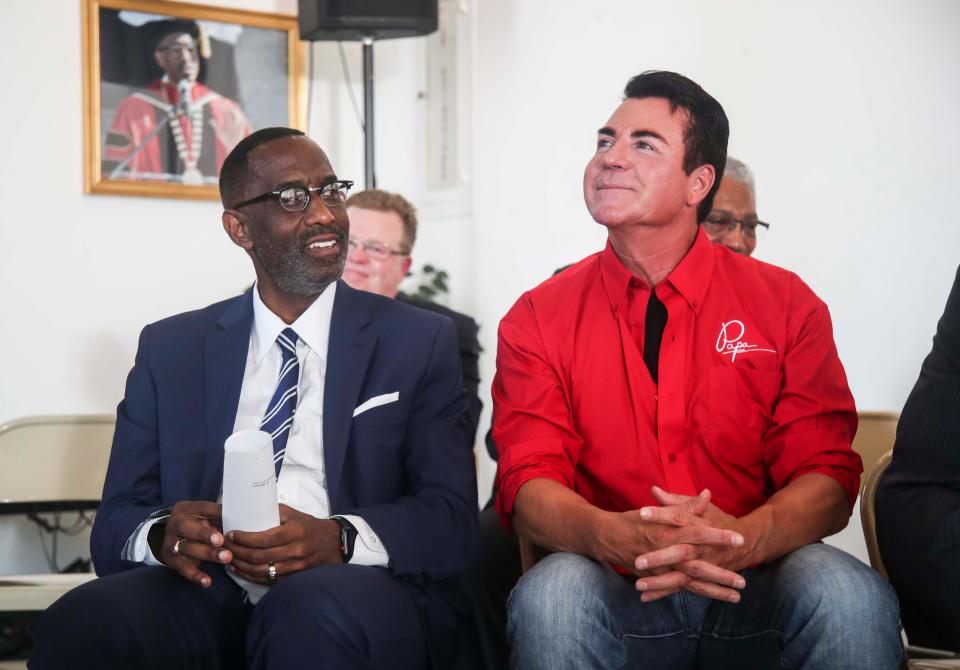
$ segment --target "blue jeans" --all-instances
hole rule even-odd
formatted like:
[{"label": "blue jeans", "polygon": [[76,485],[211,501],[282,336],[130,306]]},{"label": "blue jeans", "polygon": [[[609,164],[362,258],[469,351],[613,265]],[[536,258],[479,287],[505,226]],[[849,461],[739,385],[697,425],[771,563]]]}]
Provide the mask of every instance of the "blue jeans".
[{"label": "blue jeans", "polygon": [[511,668],[556,670],[594,668],[660,668],[672,670],[687,668],[785,668],[801,670],[898,669],[902,653],[898,602],[891,588],[872,569],[840,550],[820,543],[807,545],[770,564],[742,571],[747,584],[737,605],[682,592],[652,603],[642,603],[631,579],[625,578],[610,567],[576,554],[556,553],[545,558],[523,576],[509,597],[507,633],[511,643]]}]

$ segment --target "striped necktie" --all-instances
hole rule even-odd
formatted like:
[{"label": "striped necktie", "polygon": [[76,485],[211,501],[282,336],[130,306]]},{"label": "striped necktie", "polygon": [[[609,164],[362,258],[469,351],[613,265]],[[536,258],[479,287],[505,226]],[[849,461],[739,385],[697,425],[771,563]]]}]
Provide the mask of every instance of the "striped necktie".
[{"label": "striped necktie", "polygon": [[271,434],[273,442],[275,469],[277,477],[279,475],[285,452],[289,432],[293,421],[298,399],[297,389],[299,377],[299,363],[296,353],[297,334],[291,328],[286,328],[277,338],[282,357],[281,367],[278,380],[267,410],[260,424],[260,429]]}]

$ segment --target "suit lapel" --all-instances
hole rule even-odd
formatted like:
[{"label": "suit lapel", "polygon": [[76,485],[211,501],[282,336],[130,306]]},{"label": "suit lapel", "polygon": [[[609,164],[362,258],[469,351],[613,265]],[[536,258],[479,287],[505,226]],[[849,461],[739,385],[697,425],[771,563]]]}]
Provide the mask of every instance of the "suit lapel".
[{"label": "suit lapel", "polygon": [[235,420],[244,374],[253,318],[252,303],[252,292],[248,290],[228,307],[218,322],[218,328],[204,339],[204,381],[206,454],[201,485],[206,498],[214,499],[219,493],[222,482],[223,464],[223,446],[226,438],[231,434]]},{"label": "suit lapel", "polygon": [[350,501],[341,500],[343,467],[353,419],[353,411],[359,403],[362,382],[374,348],[376,337],[363,329],[370,321],[370,315],[361,294],[339,280],[332,314],[325,375],[323,419],[324,458],[326,467],[326,478],[332,513],[350,506]]}]

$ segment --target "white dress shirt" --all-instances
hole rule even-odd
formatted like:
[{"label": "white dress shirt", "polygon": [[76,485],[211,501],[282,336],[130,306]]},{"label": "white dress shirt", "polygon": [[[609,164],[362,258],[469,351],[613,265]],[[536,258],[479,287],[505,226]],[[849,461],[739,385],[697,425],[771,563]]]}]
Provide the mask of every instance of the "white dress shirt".
[{"label": "white dress shirt", "polygon": [[[254,316],[234,430],[257,430],[275,389],[282,361],[281,351],[276,339],[285,328],[290,327],[298,334],[297,351],[300,372],[297,409],[290,430],[277,486],[279,502],[318,518],[330,517],[330,505],[326,483],[323,444],[323,403],[329,334],[336,289],[334,281],[296,321],[288,326],[262,302],[256,285],[252,291]],[[358,534],[351,565],[388,566],[389,554],[377,535],[362,518],[354,515],[341,515],[357,528]],[[147,543],[150,526],[169,517],[162,517],[143,522],[134,533],[126,559],[152,565],[160,565]]]}]

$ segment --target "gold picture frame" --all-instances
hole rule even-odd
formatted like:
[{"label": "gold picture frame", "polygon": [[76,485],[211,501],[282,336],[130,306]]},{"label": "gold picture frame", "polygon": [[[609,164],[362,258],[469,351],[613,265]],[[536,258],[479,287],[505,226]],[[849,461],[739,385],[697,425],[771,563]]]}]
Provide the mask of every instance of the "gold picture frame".
[{"label": "gold picture frame", "polygon": [[[279,124],[306,130],[305,46],[298,36],[296,16],[230,9],[162,0],[81,0],[83,29],[84,125],[84,189],[85,193],[209,200],[219,199],[216,177],[225,154],[242,136],[261,127]],[[213,72],[231,93],[223,93],[205,85]],[[107,33],[112,41],[101,44]],[[105,52],[113,55],[104,61]]]}]

